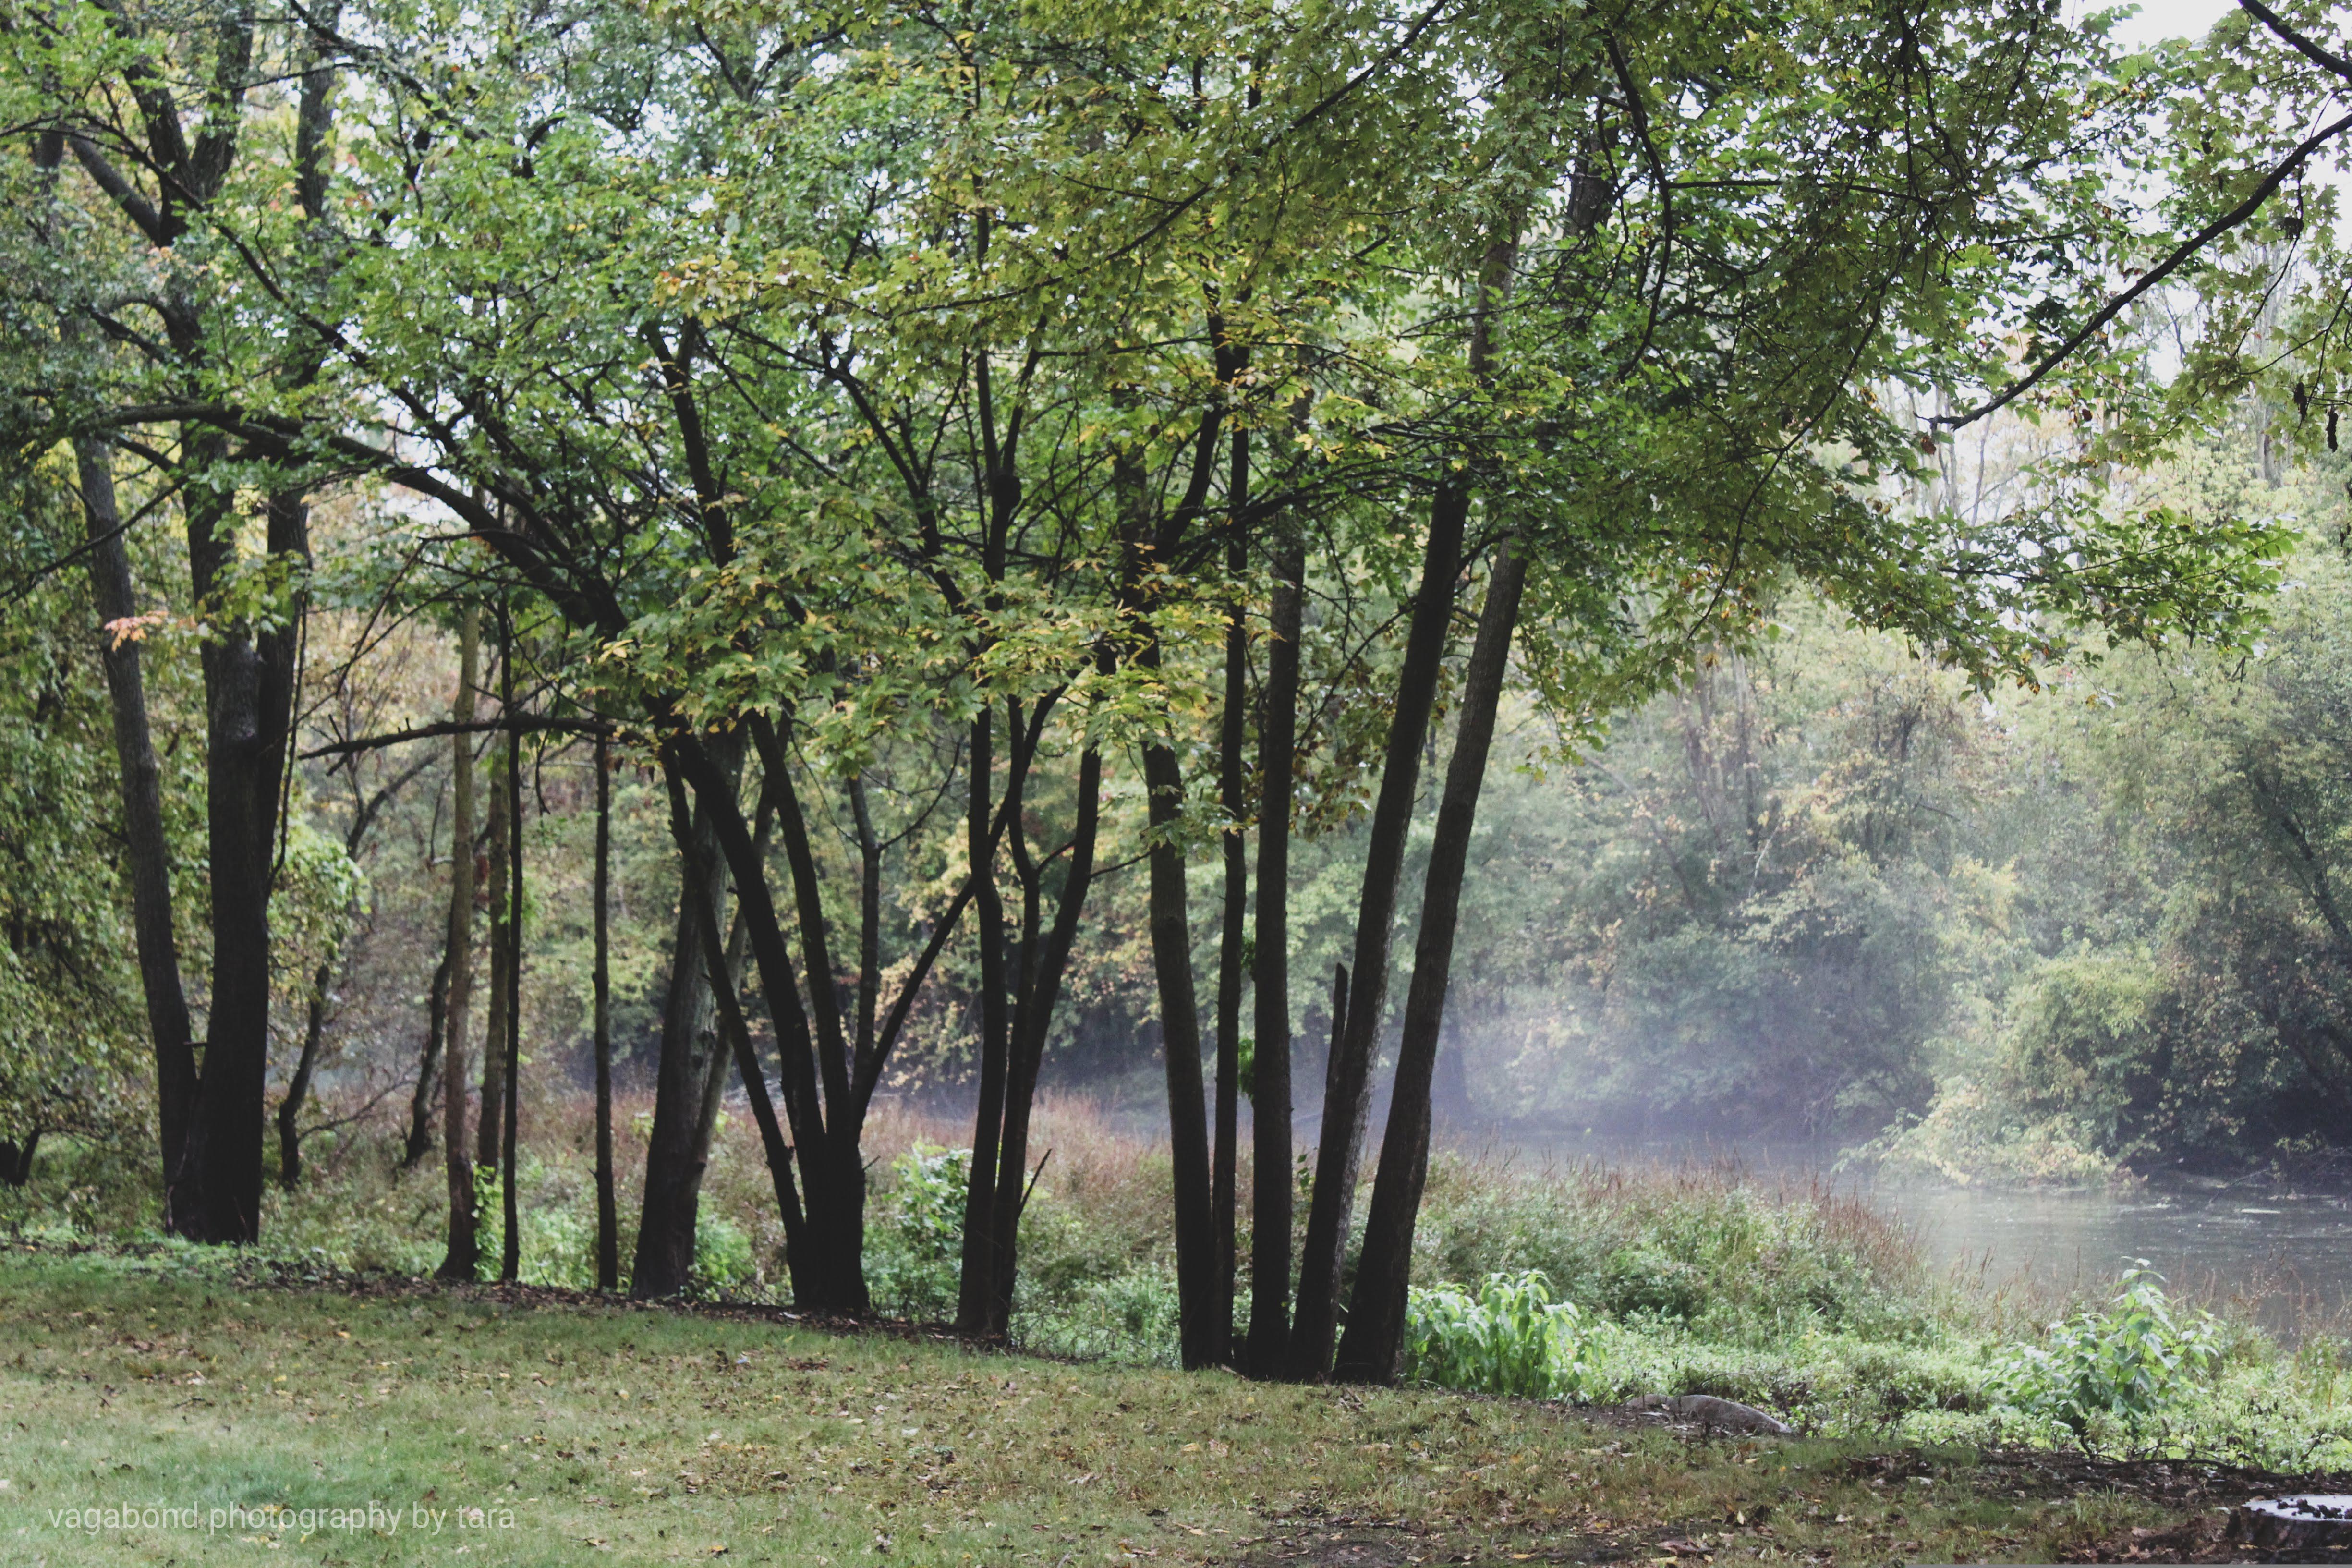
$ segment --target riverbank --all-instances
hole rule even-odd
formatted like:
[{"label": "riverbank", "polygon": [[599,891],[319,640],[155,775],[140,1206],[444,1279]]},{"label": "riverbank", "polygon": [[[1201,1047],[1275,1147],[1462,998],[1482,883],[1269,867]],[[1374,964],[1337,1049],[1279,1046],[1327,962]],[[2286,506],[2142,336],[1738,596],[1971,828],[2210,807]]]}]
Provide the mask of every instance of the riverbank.
[{"label": "riverbank", "polygon": [[12,1439],[0,1453],[0,1558],[85,1565],[240,1560],[274,1547],[324,1563],[988,1563],[1323,1564],[1395,1568],[1420,1563],[2096,1561],[2193,1536],[2256,1480],[2177,1466],[2160,1479],[2133,1468],[1847,1438],[1739,1439],[1643,1427],[1558,1405],[1443,1393],[1255,1385],[1229,1375],[1065,1363],[978,1350],[914,1330],[829,1331],[770,1310],[645,1309],[541,1290],[296,1279],[187,1250],[68,1256],[16,1246],[0,1254],[0,1413]]},{"label": "riverbank", "polygon": [[[1915,1231],[1851,1193],[1794,1175],[1757,1176],[1728,1167],[1643,1170],[1445,1158],[1435,1161],[1416,1241],[1415,1283],[1480,1291],[1488,1277],[1537,1275],[1565,1312],[1546,1326],[1548,1372],[1501,1392],[1550,1394],[1601,1406],[1648,1395],[1712,1394],[1765,1408],[1810,1436],[1888,1447],[2071,1448],[2274,1468],[2352,1468],[2352,1384],[2342,1338],[2324,1331],[2290,1343],[2226,1300],[2214,1316],[2145,1278],[2116,1305],[2116,1269],[2066,1290],[1993,1288],[1930,1265]],[[1037,1145],[1053,1152],[1024,1216],[1015,1350],[1107,1367],[1172,1367],[1177,1336],[1165,1152],[1079,1104],[1043,1113]],[[382,1144],[320,1151],[298,1192],[271,1191],[258,1255],[290,1278],[364,1279],[383,1290],[407,1288],[439,1262],[442,1185],[433,1163],[402,1173]],[[875,1122],[866,1274],[885,1316],[935,1322],[952,1315],[962,1179],[951,1126],[889,1113]],[[789,1305],[757,1139],[740,1119],[723,1127],[707,1183],[698,1284],[704,1297],[758,1310]],[[593,1280],[590,1136],[577,1108],[555,1105],[525,1124],[522,1281],[579,1290]],[[102,1152],[68,1150],[46,1161],[33,1186],[1,1196],[0,1230],[44,1247],[202,1262],[204,1254],[152,1242],[123,1179],[110,1189]],[[624,1179],[622,1256],[625,1268],[636,1205]],[[1438,1355],[1415,1363],[1423,1375],[1467,1384]],[[2152,1302],[2168,1325],[2151,1338],[2143,1321]]]}]

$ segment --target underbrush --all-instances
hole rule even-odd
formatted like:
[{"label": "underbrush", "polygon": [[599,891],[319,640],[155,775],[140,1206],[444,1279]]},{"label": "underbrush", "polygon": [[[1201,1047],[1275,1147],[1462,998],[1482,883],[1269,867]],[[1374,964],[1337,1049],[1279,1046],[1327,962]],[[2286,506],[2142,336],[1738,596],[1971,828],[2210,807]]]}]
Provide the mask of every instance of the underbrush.
[{"label": "underbrush", "polygon": [[[2181,1310],[2151,1275],[2126,1278],[2113,1300],[2064,1303],[1986,1297],[1930,1275],[1909,1235],[1862,1203],[1813,1184],[1775,1184],[1727,1170],[1511,1170],[1444,1154],[1434,1157],[1416,1237],[1410,1379],[1478,1392],[1608,1404],[1644,1394],[1707,1394],[1766,1407],[1810,1432],[1917,1443],[2023,1442],[2116,1454],[2194,1454],[2282,1468],[2352,1464],[2352,1385],[2341,1341],[2315,1334],[2293,1352],[2239,1316]],[[1143,1366],[1175,1364],[1178,1319],[1165,1150],[1079,1103],[1044,1104],[1034,1122],[1038,1164],[1022,1221],[1013,1344],[1055,1356]],[[284,1270],[421,1276],[441,1262],[445,1190],[437,1157],[402,1171],[390,1141],[352,1138],[316,1152],[297,1192],[268,1189],[262,1244],[246,1263]],[[953,1317],[966,1164],[957,1125],[883,1105],[869,1121],[868,1280],[879,1312],[933,1324]],[[594,1284],[593,1129],[582,1101],[531,1107],[519,1173],[522,1281],[585,1290]],[[723,1119],[705,1183],[697,1252],[697,1293],[757,1303],[789,1300],[781,1234],[755,1131],[741,1115]],[[45,1147],[32,1184],[0,1191],[0,1227],[60,1243],[157,1248],[152,1200],[131,1153],[69,1143]],[[618,1216],[624,1280],[634,1247],[638,1196],[630,1128],[643,1128],[649,1107],[624,1103]],[[484,1275],[496,1273],[500,1204],[494,1184],[482,1193]]]}]

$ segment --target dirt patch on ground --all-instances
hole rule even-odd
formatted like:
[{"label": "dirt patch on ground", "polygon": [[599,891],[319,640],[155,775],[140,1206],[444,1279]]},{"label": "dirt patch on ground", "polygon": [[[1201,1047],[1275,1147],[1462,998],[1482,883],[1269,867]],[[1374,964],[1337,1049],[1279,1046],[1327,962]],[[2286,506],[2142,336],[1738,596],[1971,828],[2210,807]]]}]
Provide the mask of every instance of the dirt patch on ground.
[{"label": "dirt patch on ground", "polygon": [[2168,1530],[2136,1529],[2059,1555],[2062,1563],[2352,1563],[2352,1546],[2267,1551],[2232,1538],[2226,1511],[2212,1510]]},{"label": "dirt patch on ground", "polygon": [[1369,1520],[1347,1515],[1295,1514],[1266,1520],[1267,1535],[1236,1542],[1237,1555],[1221,1560],[1240,1568],[1454,1568],[1465,1563],[1480,1568],[1514,1568],[1517,1564],[1611,1563],[1700,1553],[1698,1548],[1675,1542],[1649,1540],[1659,1533],[1596,1535],[1560,1531],[1511,1546],[1500,1546],[1486,1532],[1462,1524],[1451,1529],[1423,1521]]}]

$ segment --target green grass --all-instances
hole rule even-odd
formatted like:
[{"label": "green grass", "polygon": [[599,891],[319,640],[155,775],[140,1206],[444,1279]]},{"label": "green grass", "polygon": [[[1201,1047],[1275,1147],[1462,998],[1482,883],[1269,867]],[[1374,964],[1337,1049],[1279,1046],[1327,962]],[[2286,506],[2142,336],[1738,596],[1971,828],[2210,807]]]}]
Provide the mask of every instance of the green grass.
[{"label": "green grass", "polygon": [[[2105,1489],[2033,1498],[1962,1449],[1915,1453],[1894,1469],[1854,1462],[1888,1446],[1854,1440],[1686,1441],[1666,1432],[1615,1430],[1559,1405],[1402,1391],[1254,1385],[1228,1374],[1059,1363],[971,1351],[937,1335],[827,1332],[766,1315],[670,1310],[400,1283],[359,1291],[239,1279],[233,1262],[186,1248],[75,1256],[19,1245],[0,1256],[0,1563],[54,1565],[235,1562],[546,1563],[740,1561],[802,1565],[1261,1562],[1340,1538],[1368,1542],[1373,1563],[1671,1558],[1825,1562],[2050,1560],[2135,1525],[2166,1526],[2179,1514]],[[398,1517],[383,1533],[230,1520],[209,1529],[215,1509],[363,1510],[373,1501]],[[61,1510],[110,1507],[194,1509],[194,1529],[72,1530]],[[459,1530],[454,1510],[482,1508],[484,1526]]]}]

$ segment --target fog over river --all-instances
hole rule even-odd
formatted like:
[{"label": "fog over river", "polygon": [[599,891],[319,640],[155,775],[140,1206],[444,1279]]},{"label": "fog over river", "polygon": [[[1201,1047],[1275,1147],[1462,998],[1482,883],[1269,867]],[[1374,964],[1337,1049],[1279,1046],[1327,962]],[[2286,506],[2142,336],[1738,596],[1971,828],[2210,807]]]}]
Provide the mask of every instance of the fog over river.
[{"label": "fog over river", "polygon": [[2133,1260],[2145,1258],[2175,1292],[2200,1299],[2245,1301],[2265,1325],[2286,1337],[2352,1321],[2352,1194],[2270,1183],[2158,1175],[2138,1185],[2116,1191],[2037,1192],[1882,1180],[1837,1167],[1837,1150],[1826,1146],[1723,1142],[1610,1142],[1579,1135],[1549,1140],[1499,1136],[1454,1140],[1463,1153],[1517,1163],[1730,1166],[1763,1182],[1821,1183],[1863,1199],[1910,1229],[1932,1267],[1990,1289],[2023,1286],[2041,1291],[2101,1289]]}]

